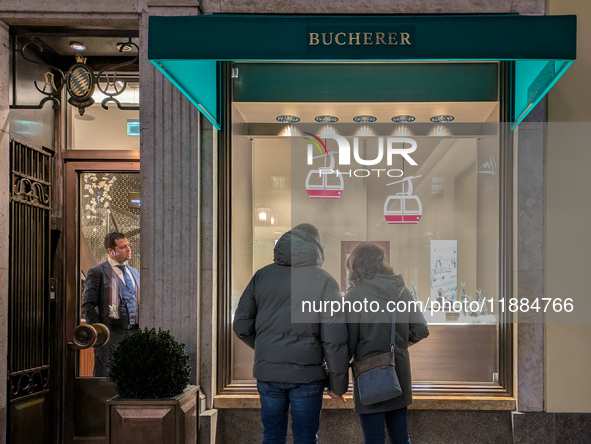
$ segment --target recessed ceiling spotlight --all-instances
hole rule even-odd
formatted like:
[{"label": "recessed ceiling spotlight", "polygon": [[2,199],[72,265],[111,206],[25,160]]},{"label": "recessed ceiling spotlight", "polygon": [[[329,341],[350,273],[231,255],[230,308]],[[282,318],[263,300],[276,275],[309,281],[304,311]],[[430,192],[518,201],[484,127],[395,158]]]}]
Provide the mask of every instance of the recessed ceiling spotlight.
[{"label": "recessed ceiling spotlight", "polygon": [[413,116],[409,115],[400,115],[398,116],[393,116],[391,120],[396,123],[410,123],[415,121],[417,119]]},{"label": "recessed ceiling spotlight", "polygon": [[71,41],[69,45],[71,48],[77,51],[83,51],[87,48],[86,47],[83,43],[74,41]]},{"label": "recessed ceiling spotlight", "polygon": [[357,116],[353,118],[353,121],[357,123],[372,123],[377,121],[377,118],[373,116],[365,115],[360,115],[362,116]]},{"label": "recessed ceiling spotlight", "polygon": [[338,122],[339,119],[337,117],[328,115],[323,115],[315,117],[315,121],[319,123],[334,123]]},{"label": "recessed ceiling spotlight", "polygon": [[300,118],[296,116],[288,115],[281,115],[276,117],[276,120],[282,123],[296,123],[300,121]]},{"label": "recessed ceiling spotlight", "polygon": [[454,117],[450,115],[438,115],[430,118],[430,121],[436,123],[445,123],[450,122],[454,120]]}]

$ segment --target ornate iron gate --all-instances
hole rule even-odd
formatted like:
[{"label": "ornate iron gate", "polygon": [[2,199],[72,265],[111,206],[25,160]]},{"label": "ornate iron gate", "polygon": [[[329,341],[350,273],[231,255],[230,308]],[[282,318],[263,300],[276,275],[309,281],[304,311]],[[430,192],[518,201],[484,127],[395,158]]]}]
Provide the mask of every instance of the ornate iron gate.
[{"label": "ornate iron gate", "polygon": [[16,443],[26,442],[31,444],[54,441],[49,432],[49,366],[50,358],[49,299],[52,154],[46,151],[12,139],[10,143],[10,164],[11,168],[9,297],[8,354],[9,442]]}]

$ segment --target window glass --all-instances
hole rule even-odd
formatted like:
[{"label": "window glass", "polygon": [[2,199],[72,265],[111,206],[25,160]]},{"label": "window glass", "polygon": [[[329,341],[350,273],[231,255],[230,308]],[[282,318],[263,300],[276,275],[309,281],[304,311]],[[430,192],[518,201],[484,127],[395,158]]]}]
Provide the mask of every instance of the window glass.
[{"label": "window glass", "polygon": [[[106,261],[108,257],[104,244],[105,237],[108,233],[117,231],[125,234],[131,249],[131,259],[126,263],[139,270],[140,266],[140,177],[139,173],[95,172],[91,173],[81,173],[79,177],[79,222],[80,296],[81,301],[87,270]],[[94,348],[79,350],[78,371],[79,376],[88,377],[92,376],[94,364]],[[80,318],[80,324],[86,321]]]},{"label": "window glass", "polygon": [[[272,262],[274,244],[282,234],[296,224],[308,222],[319,228],[325,251],[324,268],[338,281],[344,296],[347,286],[345,260],[359,241],[374,241],[385,249],[395,273],[402,275],[408,288],[423,303],[431,336],[410,349],[414,382],[493,382],[498,371],[499,221],[499,101],[473,102],[359,103],[289,102],[234,102],[232,108],[232,316],[242,292],[255,271]],[[253,352],[233,336],[232,380],[252,380]],[[397,152],[389,157],[388,138],[404,137],[416,144],[416,149],[406,157]],[[487,300],[476,310],[447,309],[445,302],[480,300]],[[338,116],[340,122],[328,125],[315,123],[315,116],[326,115]],[[393,115],[415,115],[416,122],[404,124],[390,122]],[[339,154],[344,140],[350,149],[350,164],[341,164]],[[375,123],[352,124],[352,116],[376,115]],[[454,123],[431,122],[429,117],[444,114],[455,115]],[[301,119],[293,124],[277,122],[276,116],[295,115]],[[327,146],[323,154],[307,134],[316,136]],[[407,139],[406,144],[391,147],[406,149],[412,146]]]}]

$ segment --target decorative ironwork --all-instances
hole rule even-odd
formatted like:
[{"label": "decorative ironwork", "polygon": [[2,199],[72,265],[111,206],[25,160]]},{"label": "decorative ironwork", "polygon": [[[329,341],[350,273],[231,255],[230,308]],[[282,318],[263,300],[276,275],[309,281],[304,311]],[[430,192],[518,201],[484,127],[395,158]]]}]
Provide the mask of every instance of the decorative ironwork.
[{"label": "decorative ironwork", "polygon": [[10,167],[11,171],[10,222],[8,314],[8,391],[11,400],[19,399],[39,392],[48,391],[49,369],[49,344],[50,332],[49,328],[50,254],[51,200],[52,161],[50,152],[14,140],[10,141]]},{"label": "decorative ironwork", "polygon": [[[47,102],[52,101],[54,109],[58,109],[61,103],[59,98],[64,85],[69,95],[68,103],[78,108],[79,114],[83,115],[86,108],[96,103],[92,96],[96,87],[106,97],[101,101],[101,105],[104,109],[108,109],[107,103],[113,102],[120,110],[139,110],[139,106],[122,105],[118,98],[127,88],[127,81],[118,79],[116,70],[136,63],[139,58],[139,48],[130,37],[128,42],[121,42],[117,44],[119,52],[126,52],[135,49],[137,53],[133,59],[125,62],[103,68],[96,74],[86,62],[87,59],[77,54],[75,64],[65,73],[57,67],[36,60],[27,54],[27,48],[31,45],[36,45],[39,51],[43,53],[43,48],[37,41],[31,41],[24,45],[20,52],[23,58],[29,62],[46,67],[48,71],[44,74],[45,82],[42,89],[38,86],[37,81],[34,82],[36,89],[44,96],[38,105],[20,105],[14,104],[10,105],[10,109],[41,109]],[[55,79],[56,75],[60,78],[59,86],[56,86]],[[101,83],[105,85],[104,89]]]},{"label": "decorative ironwork", "polygon": [[[32,58],[27,55],[27,48],[31,45],[35,45],[41,53],[43,52],[43,48],[38,42],[30,41],[24,45],[22,49],[19,51],[24,59],[29,62],[50,69],[44,74],[45,82],[42,89],[38,86],[37,81],[34,81],[34,85],[38,92],[45,96],[41,100],[38,105],[10,105],[10,109],[42,109],[47,102],[53,102],[53,109],[58,109],[61,104],[60,99],[61,89],[62,91],[65,76],[62,70],[56,67],[43,62],[40,62]],[[55,81],[55,76],[54,72],[58,74],[60,78],[59,86],[56,86]]]},{"label": "decorative ironwork", "polygon": [[[118,99],[116,97],[125,91],[127,87],[127,82],[121,81],[117,79],[117,72],[109,73],[109,71],[118,69],[136,63],[139,57],[139,48],[130,37],[128,42],[124,42],[118,43],[119,52],[129,51],[134,47],[137,53],[135,58],[127,62],[101,69],[97,75],[97,87],[101,93],[107,96],[106,98],[102,100],[101,105],[104,109],[108,109],[107,103],[112,102],[116,104],[119,109],[124,110],[139,110],[139,106],[122,106]],[[105,78],[106,87],[104,90],[101,86],[101,79]],[[112,87],[113,92],[110,91]]]},{"label": "decorative ironwork", "polygon": [[11,373],[10,378],[10,395],[11,399],[16,399],[46,391],[49,389],[49,366],[44,366],[39,368],[27,370],[27,371]]},{"label": "decorative ironwork", "polygon": [[49,207],[50,202],[49,189],[49,184],[43,183],[19,176],[19,174],[15,172],[13,175],[13,182],[12,197],[19,200]]}]

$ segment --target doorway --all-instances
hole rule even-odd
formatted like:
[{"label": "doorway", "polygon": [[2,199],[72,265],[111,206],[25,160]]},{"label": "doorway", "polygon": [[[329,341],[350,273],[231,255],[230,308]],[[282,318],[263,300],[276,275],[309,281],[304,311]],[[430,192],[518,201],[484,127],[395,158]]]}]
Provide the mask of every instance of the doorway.
[{"label": "doorway", "polygon": [[104,377],[93,377],[94,353],[93,348],[80,350],[70,346],[76,326],[85,322],[81,315],[81,300],[86,272],[91,268],[105,261],[107,256],[103,243],[105,237],[109,232],[118,231],[126,233],[132,249],[131,265],[139,268],[140,209],[141,205],[139,182],[139,152],[120,152],[109,153],[95,151],[75,153],[75,159],[66,159],[65,170],[65,224],[66,230],[65,249],[66,264],[65,283],[66,310],[65,317],[65,339],[69,346],[65,349],[64,384],[64,443],[108,443],[106,428],[106,401],[117,394],[113,384]]}]

